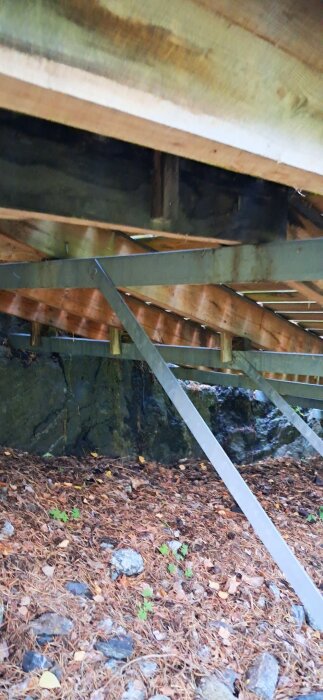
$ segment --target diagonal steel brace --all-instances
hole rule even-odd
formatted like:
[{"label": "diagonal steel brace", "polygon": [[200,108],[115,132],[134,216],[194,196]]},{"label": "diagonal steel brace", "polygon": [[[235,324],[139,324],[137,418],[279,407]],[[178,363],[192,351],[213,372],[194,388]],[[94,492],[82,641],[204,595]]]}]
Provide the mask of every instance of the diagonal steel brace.
[{"label": "diagonal steel brace", "polygon": [[91,273],[96,280],[96,284],[135,343],[143,358],[155,375],[173,404],[232,495],[241,508],[257,534],[301,600],[309,616],[313,618],[318,626],[323,628],[323,599],[319,591],[288,546],[277,529],[243,479],[236,468],[210,430],[182,387],[140,325],[123,299],[109,276],[99,263],[96,259]]},{"label": "diagonal steel brace", "polygon": [[288,420],[323,458],[323,440],[317,434],[295,411],[287,402],[255,368],[243,355],[241,352],[237,352],[236,357],[237,363],[240,369],[253,381],[287,418]]}]

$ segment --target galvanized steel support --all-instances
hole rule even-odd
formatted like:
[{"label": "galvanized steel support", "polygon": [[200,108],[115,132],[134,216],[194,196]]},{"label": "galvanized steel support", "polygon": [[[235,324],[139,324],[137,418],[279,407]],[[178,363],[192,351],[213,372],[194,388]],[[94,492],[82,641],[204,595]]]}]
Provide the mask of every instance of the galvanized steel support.
[{"label": "galvanized steel support", "polygon": [[117,315],[151,369],[195,438],[201,447],[233,497],[239,505],[267,549],[301,600],[308,613],[323,627],[323,600],[319,591],[288,546],[268,516],[206,424],[178,381],[174,376],[157,349],[150,340],[119,293],[111,279],[98,260],[95,265],[97,285]]}]

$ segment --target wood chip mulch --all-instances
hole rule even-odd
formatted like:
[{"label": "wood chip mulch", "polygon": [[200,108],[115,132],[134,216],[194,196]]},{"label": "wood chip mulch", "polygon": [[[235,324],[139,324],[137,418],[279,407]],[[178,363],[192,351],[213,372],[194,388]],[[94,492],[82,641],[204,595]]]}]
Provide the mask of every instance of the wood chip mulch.
[{"label": "wood chip mulch", "polygon": [[[7,643],[9,656],[0,667],[0,698],[62,698],[66,700],[120,700],[129,679],[138,679],[146,686],[147,698],[161,692],[175,700],[194,699],[196,686],[202,676],[229,668],[238,673],[234,691],[240,700],[256,697],[248,691],[246,673],[256,655],[263,651],[271,652],[279,661],[280,673],[275,698],[281,700],[321,688],[323,671],[321,635],[305,623],[299,630],[291,615],[291,605],[299,601],[217,476],[206,460],[186,460],[169,467],[143,460],[110,459],[93,453],[81,459],[73,457],[42,457],[0,448],[0,529],[7,519],[14,527],[14,534],[0,541],[1,580],[0,597],[4,604],[4,620],[0,632],[0,646]],[[323,522],[318,518],[310,523],[306,516],[319,514],[322,503],[322,460],[278,458],[239,467],[241,473],[317,585],[322,587]],[[100,621],[112,617],[116,628],[121,625],[134,640],[135,650],[132,659],[111,670],[105,666],[103,655],[92,646],[100,635]],[[29,627],[31,620],[48,610],[65,615],[73,621],[74,629],[69,636],[57,638],[45,647],[38,647]],[[39,689],[40,672],[24,673],[20,666],[25,650],[38,650],[58,663],[63,671],[59,689],[48,691]],[[110,561],[113,548],[132,547],[143,556],[145,566],[140,576],[111,579]],[[174,538],[186,544],[184,560],[177,562],[171,554],[162,554],[158,548]],[[64,588],[67,580],[87,582],[94,596],[91,600],[74,596]],[[142,591],[148,587],[153,589],[153,609],[144,621],[138,618],[138,610],[143,601]],[[149,680],[143,676],[136,660],[143,657],[156,661],[159,671]],[[68,514],[67,522],[58,521],[48,514],[51,509]],[[278,601],[269,586],[274,583],[281,593]]]}]

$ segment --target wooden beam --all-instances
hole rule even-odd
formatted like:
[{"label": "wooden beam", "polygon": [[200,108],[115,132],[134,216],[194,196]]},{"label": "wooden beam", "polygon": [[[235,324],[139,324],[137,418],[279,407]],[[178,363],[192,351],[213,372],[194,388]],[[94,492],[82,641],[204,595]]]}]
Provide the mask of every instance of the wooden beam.
[{"label": "wooden beam", "polygon": [[227,0],[218,0],[214,3],[167,1],[165,11],[161,13],[159,0],[136,4],[129,0],[116,4],[112,0],[93,6],[85,0],[51,3],[32,0],[28,3],[14,3],[10,0],[2,0],[0,19],[0,103],[2,107],[38,116],[212,164],[316,192],[323,193],[321,121],[321,2],[316,0],[309,4],[304,0],[294,3],[289,0],[270,0],[265,4],[250,0],[237,4]]},{"label": "wooden beam", "polygon": [[210,285],[189,287],[184,285],[178,285],[173,287],[143,287],[131,288],[131,292],[137,297],[143,300],[148,300],[181,315],[187,314],[190,319],[204,324],[211,328],[220,332],[225,331],[234,335],[248,338],[260,347],[270,350],[290,352],[316,352],[321,353],[323,349],[323,341],[297,327],[278,315],[223,286]]},{"label": "wooden beam", "polygon": [[72,314],[68,314],[65,310],[50,307],[42,303],[24,297],[20,294],[14,292],[0,291],[0,311],[30,321],[36,321],[45,325],[54,327],[72,334],[87,338],[101,340],[107,340],[109,331],[107,325],[97,323]]},{"label": "wooden beam", "polygon": [[[131,294],[145,301],[149,301],[160,307],[171,310],[183,317],[187,317],[216,331],[228,332],[234,335],[247,338],[261,347],[274,350],[308,352],[322,352],[322,341],[309,334],[268,310],[252,302],[229,289],[222,286],[207,285],[191,287],[182,285],[175,287],[146,287],[129,290]],[[126,254],[142,252],[143,248],[139,243],[117,234],[112,238],[101,232],[91,232],[82,238],[82,242],[78,239],[79,231],[76,227],[68,227],[65,232],[63,227],[51,224],[42,224],[41,228],[28,224],[19,225],[17,229],[12,223],[11,235],[15,234],[16,229],[19,233],[19,240],[25,236],[29,243],[40,247],[43,252],[65,256],[74,255],[82,256],[102,254],[102,246],[109,246],[110,254],[122,252]],[[97,313],[91,295],[87,290],[70,291],[66,290],[59,296],[51,290],[28,290],[38,298],[42,298],[50,304],[74,303],[73,307],[67,307],[70,313],[82,309],[84,313]],[[68,245],[64,249],[64,238]],[[105,313],[104,308],[100,313]]]},{"label": "wooden beam", "polygon": [[315,302],[323,309],[323,290],[318,287],[313,283],[309,282],[305,283],[293,281],[288,281],[287,285],[301,293],[307,299]]},{"label": "wooden beam", "polygon": [[29,211],[29,219],[36,212],[70,220],[92,221],[133,234],[161,234],[177,239],[186,237],[201,241],[222,241],[267,242],[277,237],[286,238],[287,207],[288,203],[286,189],[245,176],[239,176],[204,165],[185,161],[180,162],[174,155],[156,153],[133,145],[95,136],[83,131],[0,110],[0,206],[17,212]]},{"label": "wooden beam", "polygon": [[[70,317],[76,318],[80,317],[95,324],[98,328],[110,326],[118,329],[122,328],[119,320],[109,307],[99,290],[74,289],[58,290],[25,290],[20,291],[19,297],[37,302],[42,306],[60,310]],[[157,343],[214,347],[219,346],[219,339],[215,333],[202,328],[197,324],[187,322],[154,306],[149,306],[133,298],[126,297],[127,303],[150,337]],[[65,326],[55,326],[64,330],[70,330]],[[8,312],[18,316],[14,311],[9,310]],[[98,336],[91,334],[92,339]],[[77,332],[73,330],[69,332]]]}]

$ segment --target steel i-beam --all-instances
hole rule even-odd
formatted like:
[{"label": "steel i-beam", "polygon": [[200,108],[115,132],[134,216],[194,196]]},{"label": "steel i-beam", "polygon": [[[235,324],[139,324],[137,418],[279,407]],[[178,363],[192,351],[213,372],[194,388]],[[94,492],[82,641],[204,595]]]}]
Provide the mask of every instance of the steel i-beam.
[{"label": "steel i-beam", "polygon": [[97,260],[93,271],[97,285],[129,334],[175,407],[217,472],[253,527],[255,531],[301,600],[309,615],[313,617],[318,625],[323,628],[323,600],[319,591],[288,546],[219,443],[175,377],[126,304],[109,276]]}]

